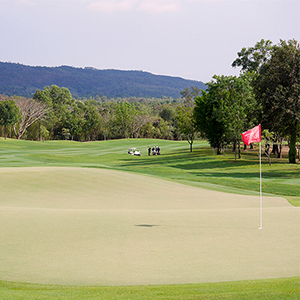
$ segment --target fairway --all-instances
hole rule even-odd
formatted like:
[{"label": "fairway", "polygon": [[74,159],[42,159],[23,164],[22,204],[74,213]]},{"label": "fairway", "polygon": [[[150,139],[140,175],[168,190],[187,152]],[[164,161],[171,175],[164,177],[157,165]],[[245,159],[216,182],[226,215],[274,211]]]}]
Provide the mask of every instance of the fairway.
[{"label": "fairway", "polygon": [[299,276],[299,208],[290,205],[283,197],[264,197],[263,222],[263,229],[259,231],[259,197],[217,192],[180,184],[147,176],[109,170],[86,168],[60,167],[25,167],[23,168],[0,168],[1,199],[0,204],[0,280],[24,282],[75,285],[136,285],[193,283],[273,278]]}]

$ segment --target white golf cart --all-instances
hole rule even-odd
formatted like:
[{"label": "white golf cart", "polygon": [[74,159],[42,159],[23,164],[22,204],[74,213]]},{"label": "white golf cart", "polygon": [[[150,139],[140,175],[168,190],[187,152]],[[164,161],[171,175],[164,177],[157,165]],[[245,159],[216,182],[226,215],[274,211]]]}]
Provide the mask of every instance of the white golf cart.
[{"label": "white golf cart", "polygon": [[129,149],[128,150],[128,154],[137,156],[141,156],[140,151],[136,148],[131,148]]}]

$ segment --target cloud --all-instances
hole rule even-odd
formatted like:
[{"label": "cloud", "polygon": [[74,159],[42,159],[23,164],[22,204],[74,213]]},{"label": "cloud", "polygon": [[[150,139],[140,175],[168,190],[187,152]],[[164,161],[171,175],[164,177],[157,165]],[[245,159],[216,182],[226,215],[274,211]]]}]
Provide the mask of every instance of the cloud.
[{"label": "cloud", "polygon": [[186,0],[186,2],[191,3],[202,3],[209,2],[207,3],[222,2],[230,2],[227,0]]},{"label": "cloud", "polygon": [[20,0],[15,3],[22,5],[29,6],[33,7],[31,6],[36,6],[36,2],[28,0]]},{"label": "cloud", "polygon": [[[158,14],[178,11],[180,8],[183,0],[102,0],[98,1],[91,2],[88,6],[88,10],[96,11],[104,13],[112,13],[116,11],[121,11],[126,12],[132,10],[136,10],[141,12],[145,12],[153,14]],[[30,0],[23,0],[28,1]]]},{"label": "cloud", "polygon": [[129,11],[134,8],[134,6],[140,1],[136,0],[125,0],[121,1],[113,0],[103,0],[101,1],[93,2],[88,5],[88,9],[93,11],[97,11],[105,13],[111,13],[117,11]]},{"label": "cloud", "polygon": [[154,14],[157,14],[170,12],[174,12],[179,10],[181,6],[181,1],[179,0],[142,0],[138,8],[139,11],[142,11]]}]

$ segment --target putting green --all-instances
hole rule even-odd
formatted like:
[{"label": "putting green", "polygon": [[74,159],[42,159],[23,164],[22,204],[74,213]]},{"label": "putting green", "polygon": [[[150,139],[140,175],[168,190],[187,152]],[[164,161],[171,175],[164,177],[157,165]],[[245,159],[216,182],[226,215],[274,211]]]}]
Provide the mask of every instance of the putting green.
[{"label": "putting green", "polygon": [[191,283],[241,280],[299,276],[299,208],[291,206],[284,198],[263,197],[263,229],[259,231],[259,197],[221,193],[183,185],[150,177],[102,169],[72,168],[48,168],[0,168],[0,175],[0,276],[1,280],[55,284],[82,285],[122,285]]}]

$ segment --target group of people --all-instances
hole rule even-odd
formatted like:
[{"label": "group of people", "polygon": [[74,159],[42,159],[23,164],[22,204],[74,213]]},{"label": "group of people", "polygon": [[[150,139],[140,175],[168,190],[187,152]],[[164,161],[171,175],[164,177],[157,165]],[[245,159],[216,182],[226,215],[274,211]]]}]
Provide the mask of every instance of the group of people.
[{"label": "group of people", "polygon": [[152,147],[148,147],[148,156],[149,156],[151,155],[151,151],[152,151],[152,155],[156,155],[160,155],[160,150],[159,146],[153,146],[155,147],[150,148]]}]

